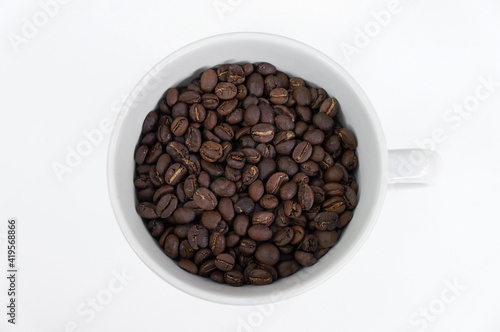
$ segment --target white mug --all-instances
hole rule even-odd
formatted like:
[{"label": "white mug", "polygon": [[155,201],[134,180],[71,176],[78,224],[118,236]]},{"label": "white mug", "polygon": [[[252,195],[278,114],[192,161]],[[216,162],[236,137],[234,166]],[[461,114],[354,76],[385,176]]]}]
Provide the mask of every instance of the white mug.
[{"label": "white mug", "polygon": [[[427,182],[436,178],[439,160],[435,154],[414,150],[400,150],[388,153],[382,129],[374,109],[364,92],[351,76],[339,65],[327,56],[307,45],[281,36],[259,33],[230,33],[207,38],[185,46],[165,58],[148,73],[133,90],[119,114],[112,134],[108,156],[108,184],[111,203],[120,228],[133,249],[144,263],[161,278],[180,290],[199,298],[219,303],[245,305],[266,303],[289,298],[304,292],[320,284],[335,274],[351,259],[364,243],[375,224],[382,206],[389,182]],[[359,162],[356,174],[359,187],[359,203],[354,212],[354,217],[335,246],[313,266],[302,269],[292,276],[278,280],[270,285],[234,287],[216,283],[209,279],[187,273],[165,254],[156,241],[152,238],[135,209],[137,204],[134,185],[134,153],[141,131],[142,123],[147,113],[152,110],[168,88],[186,84],[205,69],[225,63],[262,62],[269,62],[291,77],[301,77],[313,86],[323,87],[328,94],[338,99],[341,109],[338,116],[344,125],[355,133],[358,143],[357,151]]]}]

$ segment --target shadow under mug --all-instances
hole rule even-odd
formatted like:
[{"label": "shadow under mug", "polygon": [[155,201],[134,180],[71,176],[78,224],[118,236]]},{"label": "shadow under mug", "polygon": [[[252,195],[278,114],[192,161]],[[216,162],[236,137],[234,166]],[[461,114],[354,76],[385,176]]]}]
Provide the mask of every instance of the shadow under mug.
[{"label": "shadow under mug", "polygon": [[[283,300],[300,294],[320,284],[335,274],[352,258],[366,240],[375,224],[383,204],[386,191],[389,183],[418,183],[429,182],[437,178],[439,159],[434,152],[419,150],[398,150],[388,152],[382,129],[374,108],[359,85],[343,68],[323,53],[301,42],[275,35],[260,33],[229,33],[199,40],[176,51],[161,61],[147,73],[130,94],[118,116],[112,135],[109,149],[107,174],[110,199],[116,218],[123,233],[133,249],[143,262],[161,278],[180,290],[199,298],[219,303],[242,305],[261,304]],[[168,88],[185,84],[206,69],[225,63],[263,62],[269,62],[291,77],[301,77],[311,85],[324,88],[328,94],[337,98],[342,108],[338,116],[344,125],[355,133],[358,143],[357,151],[359,164],[356,175],[359,186],[359,202],[354,212],[354,217],[335,246],[313,266],[302,269],[295,274],[265,286],[245,286],[236,288],[216,283],[209,279],[190,274],[179,268],[174,261],[167,257],[149,233],[135,210],[137,204],[133,182],[135,167],[133,155],[141,132],[142,123],[147,113],[152,110]]]}]

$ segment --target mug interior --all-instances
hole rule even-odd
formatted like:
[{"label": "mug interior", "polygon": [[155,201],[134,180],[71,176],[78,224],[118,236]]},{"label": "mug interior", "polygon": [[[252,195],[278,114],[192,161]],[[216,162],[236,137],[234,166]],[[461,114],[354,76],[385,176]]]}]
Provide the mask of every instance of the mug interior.
[{"label": "mug interior", "polygon": [[[207,38],[188,45],[168,56],[152,69],[141,81],[132,92],[119,115],[112,135],[108,159],[108,183],[111,202],[121,230],[134,250],[147,266],[163,279],[175,287],[191,295],[214,302],[241,305],[263,303],[286,299],[308,290],[332,276],[357,252],[368,236],[378,216],[385,194],[387,178],[387,150],[379,121],[370,102],[353,78],[332,60],[320,52],[302,43],[279,36],[257,33],[234,33]],[[216,283],[209,279],[189,274],[179,268],[160,248],[156,240],[151,237],[135,209],[137,203],[133,183],[135,166],[133,157],[141,131],[142,123],[147,113],[152,110],[167,89],[187,83],[205,69],[224,63],[262,62],[269,62],[291,77],[301,77],[313,86],[323,87],[329,95],[338,99],[341,106],[340,118],[344,126],[352,130],[357,136],[359,165],[356,174],[359,185],[359,203],[355,210],[353,219],[344,231],[336,245],[312,267],[304,268],[294,275],[277,281],[267,286],[244,286],[236,288]]]}]

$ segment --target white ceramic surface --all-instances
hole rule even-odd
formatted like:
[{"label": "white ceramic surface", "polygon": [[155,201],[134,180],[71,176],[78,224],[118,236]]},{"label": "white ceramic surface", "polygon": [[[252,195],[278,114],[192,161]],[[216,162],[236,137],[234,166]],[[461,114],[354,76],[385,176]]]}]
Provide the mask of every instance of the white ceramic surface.
[{"label": "white ceramic surface", "polygon": [[[111,203],[118,222],[123,233],[136,253],[146,265],[160,277],[175,287],[191,295],[214,302],[239,305],[260,304],[289,298],[317,286],[335,274],[351,259],[364,243],[374,226],[382,206],[387,187],[388,154],[384,137],[378,118],[369,100],[355,80],[339,65],[327,56],[307,45],[290,39],[274,35],[258,33],[232,33],[207,38],[185,46],[164,59],[145,76],[132,92],[118,117],[111,139],[108,158],[108,184]],[[342,107],[341,118],[345,126],[351,129],[357,135],[359,164],[357,175],[359,186],[359,202],[353,218],[337,244],[314,266],[303,269],[294,275],[266,286],[245,286],[237,288],[219,284],[208,279],[189,274],[177,267],[175,263],[166,256],[150,235],[135,210],[136,203],[134,185],[134,153],[145,115],[154,108],[164,91],[173,86],[188,82],[187,78],[191,78],[206,69],[223,63],[246,62],[255,63],[265,61],[275,64],[279,69],[292,77],[297,76],[316,86],[321,86],[331,95],[338,99]]]}]

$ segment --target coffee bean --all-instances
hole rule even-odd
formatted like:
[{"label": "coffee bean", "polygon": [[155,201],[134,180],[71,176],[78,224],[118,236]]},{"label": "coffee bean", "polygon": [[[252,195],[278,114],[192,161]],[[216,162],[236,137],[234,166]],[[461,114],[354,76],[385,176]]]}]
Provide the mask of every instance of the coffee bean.
[{"label": "coffee bean", "polygon": [[[248,256],[252,255],[255,251],[257,247],[257,246],[256,242],[252,239],[245,239],[247,238],[240,240],[240,245],[238,248],[243,255]],[[266,226],[261,226],[264,227]]]},{"label": "coffee bean", "polygon": [[276,74],[277,71],[275,66],[269,63],[265,62],[260,62],[262,63],[257,64],[255,69],[259,74],[264,75],[271,75]]},{"label": "coffee bean", "polygon": [[274,221],[275,217],[273,213],[268,211],[261,211],[256,213],[255,213],[252,218],[252,223],[255,225],[259,225],[270,226]]},{"label": "coffee bean", "polygon": [[320,112],[328,115],[333,118],[337,113],[339,109],[339,105],[337,100],[334,98],[328,98],[323,101],[323,102],[320,107]]},{"label": "coffee bean", "polygon": [[257,261],[263,264],[269,265],[273,265],[277,263],[278,262],[280,257],[280,253],[278,249],[274,244],[268,243],[264,243],[257,247],[257,248],[255,252],[255,257]]},{"label": "coffee bean", "polygon": [[259,269],[257,268],[252,270],[249,274],[249,280],[251,284],[258,285],[266,285],[272,283],[273,279],[271,273],[263,269]]},{"label": "coffee bean", "polygon": [[295,259],[300,265],[305,266],[310,266],[314,265],[317,261],[317,260],[312,253],[301,251],[297,251],[294,253],[294,257]]},{"label": "coffee bean", "polygon": [[230,198],[220,198],[218,206],[218,210],[224,220],[229,221],[233,220],[235,213],[233,204]]},{"label": "coffee bean", "polygon": [[297,195],[298,201],[303,211],[307,211],[311,209],[314,203],[314,193],[310,186],[309,185],[305,183],[301,183],[298,187],[298,193]]},{"label": "coffee bean", "polygon": [[282,88],[274,88],[270,93],[270,101],[275,104],[285,104],[288,100],[288,92],[286,89]]},{"label": "coffee bean", "polygon": [[289,181],[289,179],[288,175],[282,172],[277,172],[270,176],[266,184],[266,192],[270,194],[277,195],[280,189],[283,184]]},{"label": "coffee bean", "polygon": [[213,232],[210,236],[209,241],[209,248],[215,256],[219,255],[219,254],[223,253],[226,247],[226,243],[225,236],[221,233],[217,232]]},{"label": "coffee bean", "polygon": [[178,266],[183,269],[193,274],[198,274],[198,268],[194,262],[190,260],[186,259],[182,259],[178,262]]},{"label": "coffee bean", "polygon": [[233,270],[226,272],[224,275],[224,281],[229,285],[234,287],[238,287],[243,285],[244,279],[243,273],[237,270]]},{"label": "coffee bean", "polygon": [[175,211],[177,207],[178,201],[177,197],[171,194],[167,194],[163,196],[159,199],[159,200],[156,207],[156,214],[162,218],[165,219],[172,215],[174,211]]},{"label": "coffee bean", "polygon": [[344,227],[352,220],[353,216],[353,212],[347,210],[340,214],[339,221],[337,225],[337,227],[342,228]]},{"label": "coffee bean", "polygon": [[151,132],[155,130],[158,124],[159,115],[156,111],[152,111],[147,114],[147,115],[143,123],[142,128],[142,134],[146,134]]},{"label": "coffee bean", "polygon": [[296,183],[294,182],[288,182],[281,186],[280,191],[280,196],[283,201],[290,200],[294,197],[297,193],[298,188]]},{"label": "coffee bean", "polygon": [[235,97],[237,93],[237,89],[235,85],[231,83],[226,82],[222,82],[217,84],[214,91],[217,97],[222,100],[227,100],[231,99]]},{"label": "coffee bean", "polygon": [[277,265],[277,270],[280,277],[284,278],[289,276],[295,273],[299,270],[300,266],[296,261],[292,260],[289,260],[281,262]]},{"label": "coffee bean", "polygon": [[257,180],[259,174],[259,170],[257,166],[253,165],[247,165],[244,169],[242,174],[242,178],[241,179],[244,185],[250,185],[256,180]]},{"label": "coffee bean", "polygon": [[229,271],[233,269],[235,262],[235,261],[234,257],[227,253],[218,254],[215,260],[215,264],[217,268],[223,271]]},{"label": "coffee bean", "polygon": [[221,197],[230,197],[234,195],[236,191],[236,187],[234,183],[230,181],[225,178],[219,178],[215,180],[214,180],[211,185],[210,187],[215,194]]},{"label": "coffee bean", "polygon": [[285,227],[281,229],[274,235],[273,242],[278,246],[282,246],[286,245],[290,243],[294,237],[294,233],[291,227]]},{"label": "coffee bean", "polygon": [[262,143],[266,143],[272,141],[274,137],[275,131],[274,126],[273,126],[269,124],[262,123],[260,124],[254,125],[251,130],[251,134],[253,139],[257,142]]},{"label": "coffee bean", "polygon": [[154,204],[147,202],[143,202],[138,205],[136,210],[140,216],[146,219],[155,219],[159,217],[156,212],[156,207]]},{"label": "coffee bean", "polygon": [[347,150],[342,154],[341,161],[342,165],[348,170],[353,170],[355,167],[356,169],[357,163],[358,163],[357,158],[353,150]]},{"label": "coffee bean", "polygon": [[183,207],[176,209],[173,215],[173,219],[175,223],[180,224],[186,224],[194,220],[196,216],[195,211],[192,209],[184,207]]},{"label": "coffee bean", "polygon": [[304,142],[299,143],[295,148],[292,156],[294,161],[298,163],[302,163],[306,161],[311,157],[313,149],[312,150],[312,145],[308,142],[306,141],[302,141]]},{"label": "coffee bean", "polygon": [[198,250],[200,248],[204,248],[208,246],[209,234],[206,228],[200,225],[193,225],[189,228],[188,235],[187,233],[189,243],[194,250]]},{"label": "coffee bean", "polygon": [[324,211],[329,211],[334,212],[338,214],[342,213],[346,208],[346,204],[343,198],[339,196],[335,196],[325,201],[322,205]]},{"label": "coffee bean", "polygon": [[197,206],[205,210],[213,210],[217,205],[217,200],[213,192],[206,188],[198,188],[194,194],[193,199]]},{"label": "coffee bean", "polygon": [[201,89],[205,92],[209,92],[213,91],[216,85],[217,85],[218,77],[216,72],[212,69],[207,69],[207,70],[203,72],[200,78],[200,85]]},{"label": "coffee bean", "polygon": [[176,235],[172,234],[171,234],[166,237],[164,249],[167,256],[173,259],[177,258],[179,254],[179,243],[180,243],[179,239]]},{"label": "coffee bean", "polygon": [[318,246],[323,249],[332,247],[336,242],[338,238],[338,232],[331,230],[333,231],[316,231],[314,234],[316,237],[318,241]]},{"label": "coffee bean", "polygon": [[264,187],[263,182],[260,180],[254,180],[256,181],[252,182],[248,189],[248,192],[251,199],[256,202],[260,200],[264,193],[265,188]]},{"label": "coffee bean", "polygon": [[255,204],[251,198],[248,197],[244,197],[240,199],[234,204],[234,209],[236,213],[243,213],[247,215],[251,215],[253,213],[255,206]]},{"label": "coffee bean", "polygon": [[311,95],[310,91],[307,87],[303,86],[297,86],[293,91],[293,96],[299,106],[306,106],[310,104],[311,102]]},{"label": "coffee bean", "polygon": [[277,197],[273,195],[269,194],[265,194],[267,195],[263,195],[259,202],[260,206],[265,209],[273,209],[277,207],[279,203],[279,201]]},{"label": "coffee bean", "polygon": [[208,276],[218,268],[215,265],[215,260],[211,259],[202,263],[199,268],[198,273],[200,276],[204,276],[206,277]]},{"label": "coffee bean", "polygon": [[203,159],[211,163],[212,163],[218,160],[222,155],[223,151],[222,146],[218,143],[211,141],[205,141],[201,146],[200,150],[200,154]]}]

